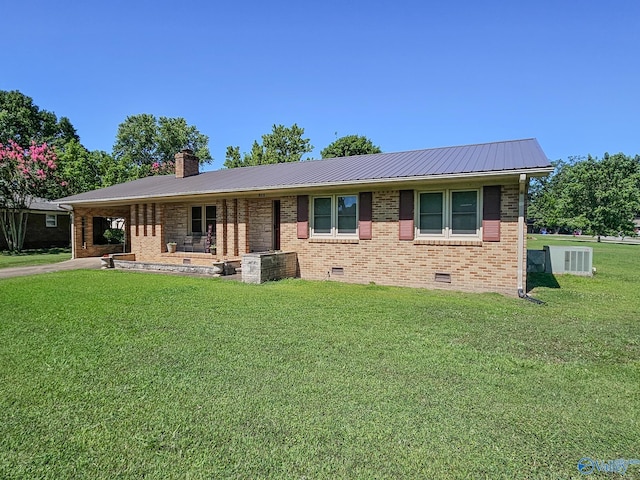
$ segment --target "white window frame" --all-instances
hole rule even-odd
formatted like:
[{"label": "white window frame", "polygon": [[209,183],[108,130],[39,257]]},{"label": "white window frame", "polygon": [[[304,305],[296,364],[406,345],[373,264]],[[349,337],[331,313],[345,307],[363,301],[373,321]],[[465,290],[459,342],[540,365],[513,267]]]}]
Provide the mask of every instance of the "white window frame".
[{"label": "white window frame", "polygon": [[[423,190],[416,192],[415,207],[415,232],[416,238],[436,238],[443,239],[481,238],[481,225],[482,197],[480,188],[450,188],[448,189],[441,189]],[[452,228],[452,222],[453,214],[452,210],[453,198],[453,194],[460,192],[476,192],[476,224],[475,233],[465,234],[454,234]],[[420,233],[420,195],[424,193],[442,193],[443,203],[443,226],[442,233],[438,234],[434,233]]]},{"label": "white window frame", "polygon": [[57,219],[57,214],[45,214],[45,226],[48,228],[57,228],[58,224]]},{"label": "white window frame", "polygon": [[[188,221],[189,235],[196,236],[194,235],[207,236],[207,226],[206,207],[212,207],[216,208],[216,218],[217,216],[217,206],[214,204],[190,204],[188,210]],[[201,207],[201,228],[204,230],[201,232],[195,232],[191,230],[193,226],[193,207]],[[213,236],[216,237],[216,232],[215,230],[217,222],[217,217],[214,226]]]},{"label": "white window frame", "polygon": [[[359,197],[358,193],[343,193],[339,194],[318,195],[311,197],[310,219],[311,229],[311,237],[324,238],[358,238],[359,232]],[[354,197],[356,202],[356,216],[355,231],[350,233],[340,233],[338,230],[338,197]],[[329,233],[321,233],[315,231],[315,203],[317,199],[327,199],[327,198],[331,199],[331,228]]]}]

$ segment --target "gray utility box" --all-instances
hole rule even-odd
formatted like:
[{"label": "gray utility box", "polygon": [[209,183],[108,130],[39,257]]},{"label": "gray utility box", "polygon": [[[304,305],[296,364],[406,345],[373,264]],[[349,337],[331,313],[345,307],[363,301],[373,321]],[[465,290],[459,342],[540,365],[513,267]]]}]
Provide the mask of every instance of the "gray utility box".
[{"label": "gray utility box", "polygon": [[545,273],[560,274],[570,274],[588,276],[592,276],[593,272],[592,264],[593,258],[593,252],[591,247],[544,246],[545,256]]},{"label": "gray utility box", "polygon": [[269,251],[244,254],[242,258],[242,281],[245,283],[262,283],[268,281],[277,280],[296,277],[297,271],[297,254],[294,252],[278,252]]}]

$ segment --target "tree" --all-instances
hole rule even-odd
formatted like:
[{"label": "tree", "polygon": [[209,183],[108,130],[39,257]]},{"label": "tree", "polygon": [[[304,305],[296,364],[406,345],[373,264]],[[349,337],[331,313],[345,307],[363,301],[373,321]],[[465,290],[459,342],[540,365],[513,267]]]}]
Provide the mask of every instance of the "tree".
[{"label": "tree", "polygon": [[381,153],[382,151],[379,147],[373,144],[371,140],[364,136],[354,135],[348,135],[337,139],[321,151],[321,158],[332,158],[358,155],[373,154]]},{"label": "tree", "polygon": [[0,143],[0,228],[10,251],[20,251],[23,245],[29,209],[33,200],[38,197],[50,199],[50,193],[56,191],[60,186],[64,186],[64,182],[59,179],[56,171],[57,167],[55,150],[46,144],[38,145],[33,142],[28,149],[25,149],[12,140],[6,145]]},{"label": "tree", "polygon": [[310,143],[309,138],[303,138],[304,133],[304,129],[298,126],[294,123],[290,128],[283,125],[273,125],[271,133],[262,135],[262,144],[254,141],[250,153],[245,153],[241,160],[239,147],[228,146],[224,166],[227,168],[234,168],[243,166],[247,166],[293,162],[300,161],[305,153],[310,153],[314,148]]},{"label": "tree", "polygon": [[125,121],[118,126],[116,141],[113,147],[113,156],[117,159],[123,159],[127,162],[138,166],[149,165],[158,160],[157,145],[157,121],[154,115],[146,114],[139,114],[141,115],[128,116]]},{"label": "tree", "polygon": [[590,156],[585,159],[572,159],[571,163],[558,162],[554,175],[547,181],[535,187],[529,216],[536,218],[538,224],[554,227],[567,227],[571,229],[580,229],[599,238],[603,235],[633,232],[633,217],[640,209],[640,157],[632,158],[621,153],[611,156],[606,153],[601,161]]},{"label": "tree", "polygon": [[51,192],[51,197],[57,198],[69,195],[73,195],[95,189],[101,187],[100,173],[92,159],[90,152],[76,140],[70,140],[61,151],[57,151],[57,169],[59,177],[65,181],[65,186],[55,185],[59,191],[55,192]]},{"label": "tree", "polygon": [[158,151],[161,163],[173,162],[175,154],[186,148],[190,148],[202,163],[207,162],[211,160],[211,155],[208,146],[208,136],[200,133],[195,126],[188,125],[185,119],[181,117],[176,118],[160,117],[158,124]]},{"label": "tree", "polygon": [[16,90],[12,91],[0,91],[0,143],[7,145],[11,139],[25,149],[29,148],[32,142],[39,144],[46,143],[51,146],[61,147],[71,140],[80,140],[75,129],[67,117],[61,117],[59,121],[54,113],[39,108],[31,98]]},{"label": "tree", "polygon": [[[33,141],[37,144],[46,143],[50,148],[54,147],[57,159],[56,177],[61,181],[49,183],[50,191],[42,192],[42,197],[55,198],[79,193],[119,183],[139,177],[142,170],[151,174],[164,173],[165,168],[158,165],[154,168],[153,159],[150,166],[142,168],[140,165],[129,163],[127,158],[117,160],[105,152],[99,151],[90,152],[81,144],[75,129],[68,118],[62,117],[58,120],[55,114],[39,108],[32,99],[17,91],[0,91],[0,142],[7,146],[11,140],[24,149],[28,149]],[[162,117],[160,124],[163,129],[163,135],[181,141],[179,131],[182,126],[188,141],[192,137],[197,138],[197,131],[192,127],[188,127],[183,119],[166,119]],[[170,142],[165,142],[161,148],[167,149]],[[168,167],[174,166],[172,161]],[[138,138],[140,144],[144,142]]]},{"label": "tree", "polygon": [[[534,219],[536,226],[554,229],[567,226],[568,219],[563,218],[563,213],[560,208],[559,194],[563,189],[563,185],[565,182],[565,168],[569,163],[559,160],[551,162],[554,167],[554,171],[550,176],[533,178],[530,185],[527,217]],[[570,157],[569,162],[575,161],[574,157]]]},{"label": "tree", "polygon": [[208,137],[200,133],[195,126],[189,126],[184,118],[156,117],[150,114],[140,114],[127,117],[125,121],[119,125],[113,151],[113,156],[116,161],[126,167],[130,179],[139,178],[155,174],[159,172],[166,173],[173,171],[174,155],[186,147],[193,150],[201,163],[207,163],[211,161],[211,156],[208,147]]},{"label": "tree", "polygon": [[228,146],[226,152],[224,166],[227,168],[235,168],[243,166],[243,160],[241,159],[240,148],[236,147]]},{"label": "tree", "polygon": [[134,167],[123,162],[116,161],[112,156],[103,151],[89,151],[77,141],[73,140],[66,144],[62,152],[56,148],[58,177],[65,182],[65,187],[59,187],[59,191],[50,195],[55,198],[76,194],[109,186],[127,181],[131,178]]},{"label": "tree", "polygon": [[589,156],[586,161],[577,163],[568,169],[565,188],[561,197],[562,201],[561,205],[567,217],[573,218],[577,226],[596,236],[616,234],[620,232],[629,233],[633,231],[632,219],[640,206],[640,162],[622,154],[610,156],[607,153],[601,161]]},{"label": "tree", "polygon": [[106,187],[125,182],[136,178],[137,168],[135,165],[128,164],[124,161],[118,161],[113,156],[106,152],[97,150],[90,152],[90,163],[95,165],[98,170],[101,184],[98,188]]}]

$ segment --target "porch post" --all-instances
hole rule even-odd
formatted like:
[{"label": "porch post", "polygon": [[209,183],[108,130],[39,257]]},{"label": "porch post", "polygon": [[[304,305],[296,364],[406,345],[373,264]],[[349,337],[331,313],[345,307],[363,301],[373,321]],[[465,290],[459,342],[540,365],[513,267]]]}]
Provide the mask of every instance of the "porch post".
[{"label": "porch post", "polygon": [[70,215],[71,237],[71,242],[72,258],[75,259],[76,257],[76,239],[75,214],[72,206],[72,208]]}]

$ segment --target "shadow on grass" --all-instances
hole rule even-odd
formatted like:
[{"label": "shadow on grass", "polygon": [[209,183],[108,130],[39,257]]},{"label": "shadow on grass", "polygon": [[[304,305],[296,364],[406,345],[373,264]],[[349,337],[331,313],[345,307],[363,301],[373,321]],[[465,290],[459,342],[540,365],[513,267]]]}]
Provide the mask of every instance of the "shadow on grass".
[{"label": "shadow on grass", "polygon": [[553,274],[543,273],[527,273],[527,292],[533,291],[532,290],[537,287],[554,288],[560,288],[560,286]]}]

